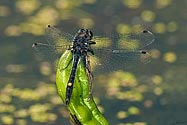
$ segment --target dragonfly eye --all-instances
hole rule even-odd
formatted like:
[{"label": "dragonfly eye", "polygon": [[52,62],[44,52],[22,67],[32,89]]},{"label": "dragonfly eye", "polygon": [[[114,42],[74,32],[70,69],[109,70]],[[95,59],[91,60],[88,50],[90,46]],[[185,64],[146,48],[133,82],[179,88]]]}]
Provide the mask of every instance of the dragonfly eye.
[{"label": "dragonfly eye", "polygon": [[78,32],[78,34],[81,34],[85,32],[85,30],[84,29],[80,29]]},{"label": "dragonfly eye", "polygon": [[86,39],[91,36],[88,35],[88,30],[86,29],[80,29],[77,34],[77,36],[86,38]]},{"label": "dragonfly eye", "polygon": [[86,38],[92,39],[93,35],[93,34],[90,30],[86,29]]},{"label": "dragonfly eye", "polygon": [[89,35],[92,40],[93,35],[92,31],[89,30]]}]

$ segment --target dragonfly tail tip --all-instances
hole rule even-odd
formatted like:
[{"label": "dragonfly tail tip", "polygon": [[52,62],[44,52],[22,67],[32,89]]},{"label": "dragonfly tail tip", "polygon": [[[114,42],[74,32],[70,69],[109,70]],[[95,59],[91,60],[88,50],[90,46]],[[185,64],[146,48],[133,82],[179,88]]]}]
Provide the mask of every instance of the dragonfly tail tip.
[{"label": "dragonfly tail tip", "polygon": [[66,105],[70,104],[69,103],[69,99],[66,99]]}]

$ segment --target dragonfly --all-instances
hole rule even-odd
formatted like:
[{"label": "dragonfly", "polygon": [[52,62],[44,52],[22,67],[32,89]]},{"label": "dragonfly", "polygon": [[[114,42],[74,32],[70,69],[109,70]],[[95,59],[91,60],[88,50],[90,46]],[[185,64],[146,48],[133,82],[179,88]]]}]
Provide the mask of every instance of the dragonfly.
[{"label": "dragonfly", "polygon": [[[88,29],[79,29],[77,33],[73,36],[73,35],[66,32],[60,30],[50,25],[48,25],[46,29],[46,33],[47,41],[46,43],[42,43],[40,42],[34,43],[32,47],[37,51],[49,51],[49,54],[51,51],[58,52],[63,52],[66,50],[70,50],[73,56],[70,62],[67,66],[72,62],[72,66],[69,78],[66,89],[66,104],[69,104],[73,89],[74,81],[76,74],[77,67],[80,61],[84,65],[87,75],[90,81],[90,95],[92,92],[92,80],[93,76],[91,70],[91,64],[90,58],[100,56],[104,59],[105,62],[112,62],[105,58],[110,58],[114,60],[118,57],[118,62],[122,62],[124,60],[125,64],[127,61],[130,65],[131,61],[131,60],[136,62],[136,64],[141,63],[146,63],[150,61],[150,55],[146,50],[145,52],[144,48],[154,42],[154,35],[149,31],[145,30],[141,32],[128,34],[124,35],[118,35],[117,37],[107,38],[109,37],[94,36],[92,31]],[[115,42],[117,39],[118,43],[117,47],[111,44],[113,40]],[[134,65],[133,62],[132,65]]]}]

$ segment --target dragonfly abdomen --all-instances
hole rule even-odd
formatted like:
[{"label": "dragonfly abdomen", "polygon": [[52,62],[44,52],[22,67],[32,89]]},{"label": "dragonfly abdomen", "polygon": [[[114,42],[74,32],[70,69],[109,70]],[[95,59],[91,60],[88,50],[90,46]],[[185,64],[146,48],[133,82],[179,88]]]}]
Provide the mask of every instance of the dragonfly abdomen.
[{"label": "dragonfly abdomen", "polygon": [[78,64],[80,56],[75,54],[73,57],[73,63],[72,68],[68,82],[66,89],[66,105],[69,104],[70,100],[73,90],[74,81],[75,77]]}]

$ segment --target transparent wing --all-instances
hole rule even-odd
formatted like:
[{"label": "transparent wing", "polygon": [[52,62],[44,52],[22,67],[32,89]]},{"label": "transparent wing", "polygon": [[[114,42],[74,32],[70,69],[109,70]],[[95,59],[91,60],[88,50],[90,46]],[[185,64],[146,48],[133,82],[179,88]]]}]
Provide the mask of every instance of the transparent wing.
[{"label": "transparent wing", "polygon": [[[151,56],[148,52],[144,50],[128,52],[125,50],[113,50],[109,49],[111,50],[97,50],[95,57],[91,57],[95,59],[92,61],[93,65],[99,66],[98,67],[98,68],[103,68],[109,71],[116,70],[120,70],[120,69],[124,70],[133,68],[134,67],[140,66],[149,63],[151,60]],[[96,63],[94,63],[94,60],[97,60]]]},{"label": "transparent wing", "polygon": [[63,52],[71,47],[71,43],[73,39],[73,35],[67,33],[56,28],[52,26],[48,25],[46,28],[45,33],[46,41],[42,42],[38,42],[34,43],[32,47],[33,47],[37,54],[37,57],[42,60],[46,60],[53,61],[58,58],[59,58],[60,54],[64,53]]},{"label": "transparent wing", "polygon": [[139,31],[141,32],[137,32],[128,34],[120,35],[122,34],[116,34],[110,37],[94,36],[93,41],[94,41],[97,43],[92,47],[98,49],[104,48],[107,48],[113,50],[120,49],[124,50],[121,52],[131,52],[136,50],[140,50],[143,49],[153,43],[155,39],[154,35],[149,31]]},{"label": "transparent wing", "polygon": [[139,50],[143,49],[154,42],[155,38],[153,34],[149,31],[143,31],[141,32],[133,33],[126,35],[119,35],[119,37],[117,47],[120,48],[125,49],[129,51]]},{"label": "transparent wing", "polygon": [[[110,67],[106,69],[111,69],[116,67],[116,69],[126,69],[150,62],[151,56],[148,52],[144,50],[147,46],[154,42],[154,35],[149,31],[142,31],[144,32],[139,32],[122,35],[118,35],[118,34],[111,37],[106,37],[94,36],[93,40],[97,43],[91,46],[94,50],[95,56],[90,56],[92,68],[96,65],[101,65],[101,67]],[[37,43],[33,44],[33,48],[38,52],[41,53],[40,56],[42,58],[47,55],[47,58],[57,58],[60,56],[57,54],[62,54],[63,52],[71,47],[71,43],[73,39],[73,35],[69,34],[49,25],[46,29],[46,42],[42,43]],[[58,57],[55,56],[58,55]]]},{"label": "transparent wing", "polygon": [[73,40],[73,35],[69,34],[70,33],[65,32],[62,30],[60,30],[50,25],[47,26],[45,32],[46,30],[46,40],[48,43],[49,44],[53,44],[58,45],[62,46],[60,45],[65,45],[70,44]]},{"label": "transparent wing", "polygon": [[96,64],[98,64],[102,66],[100,67],[104,67],[110,70],[121,69],[127,69],[149,63],[151,60],[151,55],[145,50],[144,49],[149,45],[154,42],[154,35],[149,31],[143,31],[143,32],[127,34],[125,35],[118,35],[110,38],[104,37],[95,37],[96,41],[96,45],[94,50],[97,62],[99,61],[100,62]]}]

